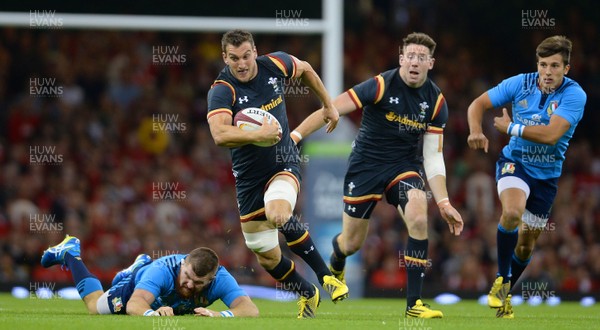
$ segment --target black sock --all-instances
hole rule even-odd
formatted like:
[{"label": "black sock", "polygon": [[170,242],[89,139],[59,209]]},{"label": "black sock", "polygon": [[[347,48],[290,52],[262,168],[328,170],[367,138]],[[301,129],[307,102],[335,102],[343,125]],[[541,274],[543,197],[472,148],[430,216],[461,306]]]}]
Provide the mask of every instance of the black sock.
[{"label": "black sock", "polygon": [[531,257],[524,261],[522,260],[513,253],[511,261],[511,271],[512,275],[511,280],[511,289],[512,289],[518,280],[529,263],[531,259]]},{"label": "black sock", "polygon": [[332,241],[333,251],[330,257],[330,262],[331,266],[336,272],[340,272],[344,270],[347,256],[342,252],[337,241],[337,239],[341,233],[336,235],[335,235]]},{"label": "black sock", "polygon": [[300,295],[310,299],[315,293],[315,287],[305,279],[295,270],[295,266],[292,260],[291,260],[283,256],[276,267],[271,270],[266,270],[270,275],[282,285],[278,289],[295,292]]},{"label": "black sock", "polygon": [[323,284],[323,276],[328,275],[332,275],[330,271],[319,253],[308,232],[305,227],[306,225],[299,222],[295,217],[291,217],[283,226],[279,228],[280,231],[284,236],[289,247],[294,253],[302,258],[312,269],[315,273],[321,285]]},{"label": "black sock", "polygon": [[415,305],[417,300],[421,298],[422,287],[423,283],[424,271],[429,262],[427,258],[428,250],[428,240],[417,240],[409,236],[404,258],[407,272],[407,309],[408,309]]}]

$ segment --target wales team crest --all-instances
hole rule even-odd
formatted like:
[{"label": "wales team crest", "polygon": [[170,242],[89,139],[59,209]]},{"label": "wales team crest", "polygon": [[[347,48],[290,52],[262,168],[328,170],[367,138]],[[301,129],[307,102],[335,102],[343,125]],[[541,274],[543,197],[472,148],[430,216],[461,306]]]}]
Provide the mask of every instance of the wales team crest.
[{"label": "wales team crest", "polygon": [[551,101],[546,111],[547,111],[547,113],[550,117],[553,114],[558,107],[558,101]]}]

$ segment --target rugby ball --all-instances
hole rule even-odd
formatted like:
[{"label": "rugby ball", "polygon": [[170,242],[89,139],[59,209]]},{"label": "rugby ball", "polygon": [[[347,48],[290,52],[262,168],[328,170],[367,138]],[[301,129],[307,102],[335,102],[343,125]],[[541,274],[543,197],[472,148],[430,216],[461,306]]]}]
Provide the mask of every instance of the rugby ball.
[{"label": "rugby ball", "polygon": [[[282,128],[280,123],[275,116],[266,111],[259,108],[247,108],[240,111],[235,115],[234,120],[234,125],[245,131],[253,131],[258,129],[262,126],[263,120],[266,117],[269,122],[276,122],[279,128],[279,137],[282,138]],[[252,144],[262,147],[267,147],[272,146],[278,143],[278,142],[271,143],[267,142],[258,142]]]}]

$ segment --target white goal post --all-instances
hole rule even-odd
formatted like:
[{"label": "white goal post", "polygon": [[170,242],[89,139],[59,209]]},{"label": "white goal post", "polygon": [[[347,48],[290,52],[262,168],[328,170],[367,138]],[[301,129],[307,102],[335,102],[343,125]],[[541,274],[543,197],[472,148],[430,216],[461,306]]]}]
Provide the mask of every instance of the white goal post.
[{"label": "white goal post", "polygon": [[[205,17],[177,16],[123,15],[89,14],[52,13],[56,18],[60,18],[60,28],[71,29],[110,29],[133,30],[178,31],[223,32],[237,28],[241,28],[254,32],[276,34],[322,34],[322,55],[323,61],[321,74],[325,85],[330,95],[339,95],[343,90],[343,0],[322,0],[323,10],[323,19],[311,19],[305,24],[278,24],[274,13],[272,18]],[[0,12],[0,26],[32,27],[30,12]]]}]

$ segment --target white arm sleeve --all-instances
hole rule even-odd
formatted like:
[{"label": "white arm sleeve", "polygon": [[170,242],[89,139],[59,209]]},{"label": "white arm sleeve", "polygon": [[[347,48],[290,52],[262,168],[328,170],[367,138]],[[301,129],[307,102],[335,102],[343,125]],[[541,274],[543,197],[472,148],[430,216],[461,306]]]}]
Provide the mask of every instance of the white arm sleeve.
[{"label": "white arm sleeve", "polygon": [[443,135],[439,134],[425,133],[423,141],[423,155],[424,159],[423,164],[426,175],[428,180],[438,175],[446,176],[445,165],[443,155]]}]

